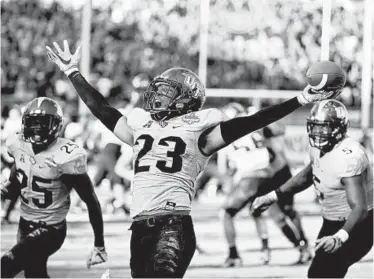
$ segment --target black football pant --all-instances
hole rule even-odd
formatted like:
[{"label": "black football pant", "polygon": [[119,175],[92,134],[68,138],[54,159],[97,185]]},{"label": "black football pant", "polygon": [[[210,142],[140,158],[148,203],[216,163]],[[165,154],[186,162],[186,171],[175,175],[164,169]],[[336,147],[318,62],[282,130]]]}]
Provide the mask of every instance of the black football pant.
[{"label": "black football pant", "polygon": [[[344,278],[350,266],[364,257],[371,249],[373,245],[373,210],[371,210],[366,218],[355,227],[351,233],[348,240],[343,245],[343,246],[334,253],[327,253],[321,250],[317,251],[308,271],[308,278]],[[345,222],[343,221],[332,221],[324,219],[323,224],[318,236],[318,239],[329,235],[333,235],[342,228]]]},{"label": "black football pant", "polygon": [[196,244],[195,234],[191,216],[187,215],[167,215],[151,217],[145,220],[138,221],[134,221],[131,226],[132,233],[130,246],[131,252],[130,266],[132,277],[137,278],[141,277],[152,278],[167,278],[165,277],[181,278],[185,273],[195,252]]},{"label": "black football pant", "polygon": [[1,259],[1,278],[14,278],[19,272],[24,271],[26,278],[49,278],[47,271],[47,263],[48,257],[57,251],[62,245],[66,236],[66,222],[64,221],[55,226],[47,226],[42,223],[36,223],[27,221],[20,217],[20,220],[18,234],[18,243],[9,251],[4,254]]}]

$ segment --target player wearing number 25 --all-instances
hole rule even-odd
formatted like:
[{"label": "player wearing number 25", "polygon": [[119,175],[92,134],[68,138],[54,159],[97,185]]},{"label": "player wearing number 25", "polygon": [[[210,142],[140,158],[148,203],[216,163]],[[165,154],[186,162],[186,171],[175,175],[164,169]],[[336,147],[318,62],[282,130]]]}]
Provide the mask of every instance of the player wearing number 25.
[{"label": "player wearing number 25", "polygon": [[369,252],[373,244],[373,171],[369,156],[361,145],[346,135],[348,124],[348,114],[344,105],[337,100],[327,100],[315,105],[307,122],[307,127],[310,143],[310,164],[275,191],[256,199],[251,207],[255,210],[262,211],[280,197],[292,195],[305,189],[314,184],[322,207],[323,224],[316,242],[316,253],[308,272],[308,278],[343,278],[351,265],[358,261]]},{"label": "player wearing number 25", "polygon": [[48,257],[57,251],[63,244],[66,234],[66,223],[65,219],[70,207],[70,191],[73,187],[87,206],[90,220],[95,236],[94,250],[90,253],[87,263],[87,267],[106,261],[107,257],[104,246],[103,229],[103,221],[100,205],[94,192],[90,179],[87,174],[86,153],[84,149],[69,140],[59,137],[62,125],[63,117],[61,107],[53,100],[41,97],[33,100],[28,104],[22,117],[22,131],[11,136],[7,140],[6,145],[8,152],[14,159],[14,164],[8,181],[1,185],[1,199],[11,198],[17,195],[21,196],[21,209],[17,244],[1,258],[1,278],[15,277],[19,272],[24,271],[27,278],[43,278],[48,277],[47,270],[47,263]]},{"label": "player wearing number 25", "polygon": [[87,82],[78,69],[80,47],[71,55],[68,44],[65,40],[63,51],[57,43],[54,43],[55,50],[47,47],[49,57],[68,77],[82,99],[97,118],[122,141],[134,147],[134,161],[133,198],[131,215],[134,220],[131,227],[132,233],[130,249],[131,253],[130,265],[132,277],[182,277],[191,261],[196,245],[194,229],[190,215],[192,199],[194,195],[194,184],[198,175],[204,168],[211,155],[228,144],[289,114],[304,104],[330,98],[336,92],[317,92],[311,93],[308,87],[298,96],[283,103],[266,109],[252,115],[227,120],[224,114],[216,109],[201,110],[205,100],[205,89],[198,76],[188,69],[180,68],[171,68],[153,79],[144,94],[144,109],[136,108],[126,117],[109,105],[103,96]]}]

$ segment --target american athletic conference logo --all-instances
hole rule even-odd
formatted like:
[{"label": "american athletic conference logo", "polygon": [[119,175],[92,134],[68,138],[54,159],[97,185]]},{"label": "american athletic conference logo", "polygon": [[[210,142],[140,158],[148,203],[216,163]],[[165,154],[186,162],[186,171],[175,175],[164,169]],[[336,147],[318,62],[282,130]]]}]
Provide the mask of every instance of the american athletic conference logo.
[{"label": "american athletic conference logo", "polygon": [[193,112],[183,116],[182,121],[190,125],[196,123],[198,123],[200,120],[200,118]]}]

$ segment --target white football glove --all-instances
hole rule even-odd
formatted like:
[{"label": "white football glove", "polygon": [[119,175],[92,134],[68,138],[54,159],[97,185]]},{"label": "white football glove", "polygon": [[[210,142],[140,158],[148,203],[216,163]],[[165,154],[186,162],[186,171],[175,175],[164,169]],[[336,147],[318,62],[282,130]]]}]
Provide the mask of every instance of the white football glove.
[{"label": "white football glove", "polygon": [[333,253],[337,251],[348,239],[349,237],[348,233],[344,230],[339,230],[336,234],[328,236],[326,236],[316,240],[316,245],[315,250],[323,249],[325,252],[329,253]]},{"label": "white football glove", "polygon": [[263,212],[269,208],[274,202],[278,200],[277,196],[274,190],[266,195],[258,197],[254,200],[251,206],[251,210],[253,214],[259,214]]},{"label": "white football glove", "polygon": [[89,254],[87,261],[87,268],[89,269],[91,266],[99,264],[107,261],[108,256],[106,250],[105,252],[105,247],[94,247],[93,251]]},{"label": "white football glove", "polygon": [[339,94],[341,90],[329,91],[320,91],[312,89],[308,84],[304,89],[302,93],[298,96],[297,97],[298,100],[301,105],[305,105],[309,103],[316,102],[328,99],[331,99],[339,95]]},{"label": "white football glove", "polygon": [[63,45],[64,43],[64,50],[61,49],[59,45],[55,42],[53,42],[53,44],[56,50],[56,52],[52,50],[49,46],[46,46],[47,52],[47,54],[50,60],[51,61],[57,65],[60,69],[62,71],[67,75],[71,74],[73,72],[78,71],[78,65],[80,57],[81,50],[81,46],[78,46],[74,54],[71,54],[67,40],[64,40]]}]

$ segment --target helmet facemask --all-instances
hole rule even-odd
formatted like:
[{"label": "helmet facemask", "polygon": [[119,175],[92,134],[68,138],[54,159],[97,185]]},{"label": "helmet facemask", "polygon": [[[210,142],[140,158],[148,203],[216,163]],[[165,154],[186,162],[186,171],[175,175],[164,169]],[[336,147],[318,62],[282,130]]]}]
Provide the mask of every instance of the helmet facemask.
[{"label": "helmet facemask", "polygon": [[177,82],[171,80],[165,79],[157,78],[151,82],[144,95],[144,109],[151,113],[152,117],[157,120],[164,120],[180,114],[184,107],[183,103],[177,103],[183,96],[182,91],[182,86]]},{"label": "helmet facemask", "polygon": [[307,130],[309,138],[310,145],[324,152],[328,152],[339,142],[345,137],[347,130],[347,123],[344,123],[344,121],[322,121],[307,119]]},{"label": "helmet facemask", "polygon": [[28,114],[23,116],[22,123],[22,128],[24,140],[38,146],[51,144],[54,140],[58,137],[62,127],[62,118],[53,115],[33,114]]}]

